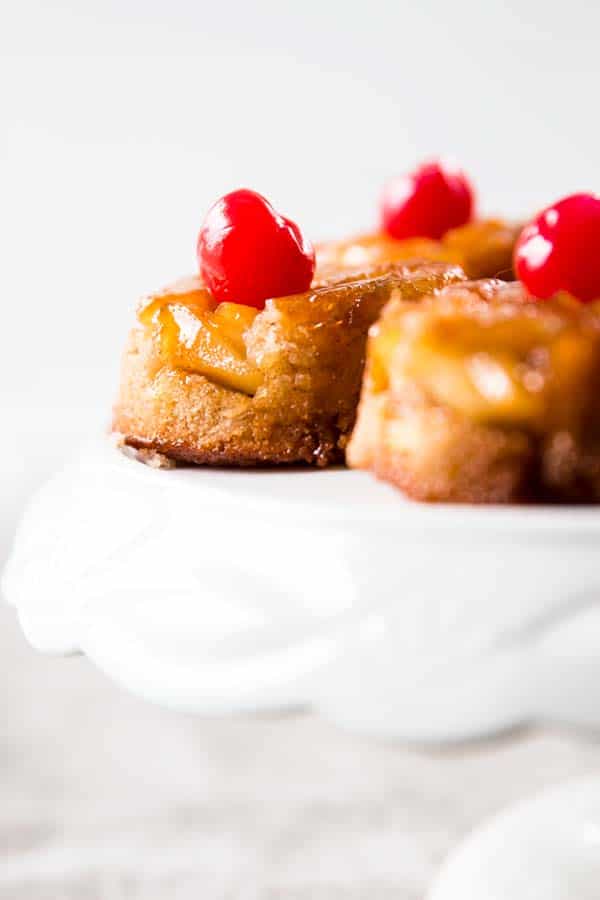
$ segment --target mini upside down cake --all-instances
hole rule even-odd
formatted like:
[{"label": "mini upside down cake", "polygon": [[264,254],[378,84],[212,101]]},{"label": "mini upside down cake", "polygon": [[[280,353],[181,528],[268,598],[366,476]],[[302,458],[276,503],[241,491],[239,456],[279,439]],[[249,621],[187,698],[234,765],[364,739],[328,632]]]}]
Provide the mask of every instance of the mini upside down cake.
[{"label": "mini upside down cake", "polygon": [[393,297],[370,334],[364,383],[357,424],[346,455],[351,466],[370,470],[419,500],[491,503],[539,501],[600,502],[600,304],[585,305],[565,294],[541,302],[530,297],[519,282],[477,281],[452,286],[417,303]]},{"label": "mini upside down cake", "polygon": [[419,237],[396,239],[383,232],[360,235],[346,240],[326,242],[317,247],[317,271],[326,276],[328,272],[350,267],[381,265],[400,262],[413,258],[417,258],[459,264],[469,278],[475,279],[492,277],[507,280],[514,278],[512,259],[515,244],[522,226],[495,219],[481,219],[449,230],[439,239]]},{"label": "mini upside down cake", "polygon": [[141,307],[123,361],[120,391],[112,425],[128,446],[156,451],[174,459],[207,464],[242,465],[304,462],[322,465],[340,461],[354,422],[363,371],[367,331],[391,295],[406,298],[427,294],[465,277],[458,267],[444,264],[414,263],[376,269],[371,273],[347,273],[301,294],[268,300],[262,310],[247,305],[230,302],[219,303],[196,276],[149,298]]}]

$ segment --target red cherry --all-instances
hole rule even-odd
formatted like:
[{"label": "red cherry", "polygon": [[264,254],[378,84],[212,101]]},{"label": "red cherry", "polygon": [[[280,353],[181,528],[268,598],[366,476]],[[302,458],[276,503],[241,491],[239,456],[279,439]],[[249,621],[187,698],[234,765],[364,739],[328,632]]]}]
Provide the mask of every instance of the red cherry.
[{"label": "red cherry", "polygon": [[585,302],[600,298],[600,198],[592,194],[578,193],[567,197],[542,211],[535,220],[524,228],[515,246],[514,263],[517,276],[523,282],[529,293],[538,298],[547,298],[563,290]]},{"label": "red cherry", "polygon": [[216,300],[220,302],[236,302],[263,309],[266,299],[304,292],[311,286],[315,265],[315,255],[312,246],[295,223],[277,213],[266,199],[254,191],[243,189],[226,194],[210,208],[199,233],[197,253],[201,277]]},{"label": "red cherry", "polygon": [[391,180],[385,187],[382,200],[381,213],[382,228],[390,236],[397,239],[420,237],[439,239],[447,230],[467,223],[472,217],[474,205],[474,192],[466,176],[460,171],[436,161],[423,164],[407,175]]}]

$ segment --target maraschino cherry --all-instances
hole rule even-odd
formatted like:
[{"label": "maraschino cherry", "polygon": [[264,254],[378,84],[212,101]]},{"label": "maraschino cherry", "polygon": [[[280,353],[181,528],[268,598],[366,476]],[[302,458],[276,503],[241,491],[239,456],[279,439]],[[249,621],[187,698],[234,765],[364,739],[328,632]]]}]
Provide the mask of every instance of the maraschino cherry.
[{"label": "maraschino cherry", "polygon": [[381,207],[381,221],[383,230],[392,238],[401,239],[420,237],[439,239],[449,229],[465,224],[472,218],[474,206],[474,192],[465,174],[440,161],[426,162],[406,175],[391,180],[384,189]]},{"label": "maraschino cherry", "polygon": [[571,195],[548,207],[539,214],[536,219],[524,228],[516,244],[514,258],[515,272],[532,296],[539,298],[548,298],[560,291],[564,291],[585,302],[600,298],[600,197],[587,193],[580,193]]},{"label": "maraschino cherry", "polygon": [[235,302],[263,309],[266,299],[307,291],[310,286],[315,269],[315,255],[312,245],[302,234],[297,224],[276,212],[262,195],[247,189],[240,189],[223,196],[210,209],[200,230],[197,246],[197,254],[201,277],[214,298],[220,302]]}]

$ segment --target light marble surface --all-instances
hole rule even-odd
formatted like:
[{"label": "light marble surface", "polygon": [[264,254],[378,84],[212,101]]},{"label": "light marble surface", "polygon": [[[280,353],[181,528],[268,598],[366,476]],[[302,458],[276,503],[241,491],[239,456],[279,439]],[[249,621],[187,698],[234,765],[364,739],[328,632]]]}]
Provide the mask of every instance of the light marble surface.
[{"label": "light marble surface", "polygon": [[22,639],[11,610],[0,610],[0,648],[4,674],[0,688],[0,900],[118,900],[137,897],[147,900],[277,900],[419,900],[446,852],[482,818],[531,791],[570,776],[596,771],[600,763],[599,744],[566,734],[529,732],[496,742],[436,753],[371,742],[347,735],[307,715],[201,720],[164,711],[124,694],[81,658],[63,659],[36,655]]}]

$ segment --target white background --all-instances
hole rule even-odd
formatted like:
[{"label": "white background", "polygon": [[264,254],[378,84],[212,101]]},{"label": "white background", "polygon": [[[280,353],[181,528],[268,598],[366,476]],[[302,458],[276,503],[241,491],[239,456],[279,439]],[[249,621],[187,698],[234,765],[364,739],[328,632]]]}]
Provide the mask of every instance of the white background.
[{"label": "white background", "polygon": [[0,215],[2,306],[0,393],[4,453],[11,456],[0,477],[4,496],[4,535],[24,494],[82,432],[108,420],[118,358],[136,296],[195,268],[195,237],[207,205],[223,192],[244,185],[258,189],[316,238],[368,227],[376,221],[378,192],[385,179],[430,154],[451,154],[473,175],[484,211],[521,216],[571,190],[598,188],[600,55],[598,49],[600,6],[583,0],[555,0],[382,2],[256,0],[244,3],[141,0],[1,1],[0,6]]}]

